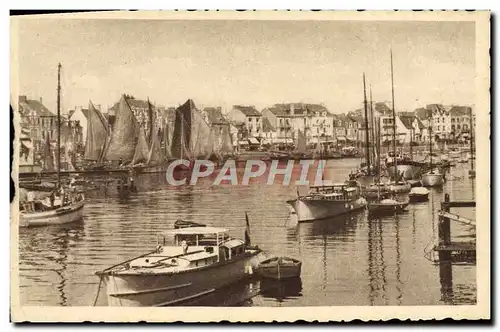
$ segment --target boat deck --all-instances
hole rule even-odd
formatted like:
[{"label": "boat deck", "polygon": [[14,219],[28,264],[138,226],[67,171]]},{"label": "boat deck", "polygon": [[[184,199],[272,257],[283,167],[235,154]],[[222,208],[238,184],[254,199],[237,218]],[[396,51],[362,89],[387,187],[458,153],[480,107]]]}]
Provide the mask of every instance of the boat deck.
[{"label": "boat deck", "polygon": [[114,274],[137,274],[166,273],[174,273],[191,269],[196,269],[217,262],[218,257],[216,248],[214,246],[212,252],[207,252],[206,247],[198,246],[188,247],[187,253],[184,255],[182,247],[175,246],[162,248],[160,252],[157,251],[121,264],[108,271]]}]

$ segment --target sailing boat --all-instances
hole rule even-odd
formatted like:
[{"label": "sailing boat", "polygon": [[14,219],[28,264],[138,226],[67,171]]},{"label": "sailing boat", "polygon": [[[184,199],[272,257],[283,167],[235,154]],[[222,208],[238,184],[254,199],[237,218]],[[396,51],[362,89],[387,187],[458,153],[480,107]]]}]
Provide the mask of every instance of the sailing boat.
[{"label": "sailing boat", "polygon": [[[105,159],[109,161],[118,161],[120,166],[130,164],[133,160],[137,161],[137,147],[140,135],[141,128],[134,115],[131,108],[126,99],[125,95],[122,95],[116,113],[115,123],[114,126],[105,155]],[[146,147],[146,152],[144,152],[141,143],[141,154],[147,157],[147,144]],[[144,136],[144,144],[146,144]]]},{"label": "sailing boat", "polygon": [[[150,101],[148,100],[148,108],[149,130],[147,139],[143,130],[139,132],[139,139],[136,148],[137,158],[134,158],[132,163],[135,173],[157,173],[166,171],[167,165],[167,161],[165,157],[165,150],[162,149],[160,137],[162,133],[158,127],[157,123],[154,119],[154,115]],[[164,139],[168,133],[163,132]]]},{"label": "sailing boat", "polygon": [[89,161],[93,161],[95,164],[91,166],[91,169],[100,169],[104,168],[103,160],[104,158],[109,136],[109,128],[107,120],[100,111],[96,109],[91,101],[89,101],[86,142],[85,146],[84,159]]},{"label": "sailing boat", "polygon": [[443,175],[438,168],[434,169],[433,166],[433,162],[432,157],[433,159],[432,146],[432,122],[430,127],[429,125],[429,144],[430,154],[429,152],[430,160],[430,166],[429,168],[430,170],[422,175],[422,185],[425,187],[431,187],[442,186],[444,182],[444,177]]},{"label": "sailing boat", "polygon": [[177,108],[174,131],[172,141],[171,151],[172,157],[191,161],[190,165],[186,167],[182,164],[175,169],[191,170],[194,166],[194,162],[197,158],[201,158],[205,159],[215,153],[214,137],[212,130],[208,124],[197,109],[193,101],[190,99]]},{"label": "sailing boat", "polygon": [[[380,159],[379,157],[377,168],[377,175],[378,179],[377,184],[378,190],[377,195],[377,199],[373,201],[368,201],[367,206],[369,215],[372,216],[376,215],[379,216],[385,214],[391,214],[403,212],[408,205],[410,200],[406,200],[403,202],[399,202],[394,199],[384,198],[381,192],[380,166]],[[380,151],[380,134],[377,140],[377,146]],[[380,133],[380,117],[378,120],[378,130]]]},{"label": "sailing boat", "polygon": [[396,171],[391,178],[393,180],[389,183],[391,192],[398,193],[408,193],[411,189],[411,185],[404,180],[398,169],[398,162],[396,144],[396,117],[394,91],[394,84],[393,65],[392,48],[390,53],[391,69],[391,79],[392,101],[392,114],[393,136],[393,156],[392,158],[393,166]]},{"label": "sailing boat", "polygon": [[[61,196],[57,198],[54,195],[52,203],[48,196],[45,200],[39,201],[32,200],[23,205],[23,209],[20,209],[20,220],[19,224],[21,227],[49,225],[57,225],[72,222],[81,219],[85,200],[83,194],[79,193],[73,193],[65,194],[64,189],[61,192]],[[61,64],[58,64],[58,71],[57,120],[57,183],[56,188],[59,192],[62,189],[60,176],[61,164],[61,158],[60,154],[61,144],[60,130],[61,126],[60,105],[60,93],[61,95],[60,78]],[[33,193],[28,193],[28,196],[33,195]]]}]

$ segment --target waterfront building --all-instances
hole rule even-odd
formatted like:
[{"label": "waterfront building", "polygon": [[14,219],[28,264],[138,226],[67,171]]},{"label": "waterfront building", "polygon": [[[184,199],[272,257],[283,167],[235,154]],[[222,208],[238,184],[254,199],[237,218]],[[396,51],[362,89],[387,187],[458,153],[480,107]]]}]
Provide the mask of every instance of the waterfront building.
[{"label": "waterfront building", "polygon": [[263,136],[262,127],[262,114],[256,110],[255,106],[234,105],[230,111],[227,116],[228,120],[239,129],[241,138],[250,137],[254,138]]}]

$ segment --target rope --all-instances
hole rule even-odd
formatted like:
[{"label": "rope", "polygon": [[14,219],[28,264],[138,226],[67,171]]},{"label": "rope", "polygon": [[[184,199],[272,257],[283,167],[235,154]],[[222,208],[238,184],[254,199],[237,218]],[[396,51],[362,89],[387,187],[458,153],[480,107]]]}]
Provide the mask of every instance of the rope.
[{"label": "rope", "polygon": [[100,276],[100,279],[97,292],[96,297],[94,301],[93,307],[94,306],[96,306],[99,296],[102,283],[103,278],[104,277]]}]

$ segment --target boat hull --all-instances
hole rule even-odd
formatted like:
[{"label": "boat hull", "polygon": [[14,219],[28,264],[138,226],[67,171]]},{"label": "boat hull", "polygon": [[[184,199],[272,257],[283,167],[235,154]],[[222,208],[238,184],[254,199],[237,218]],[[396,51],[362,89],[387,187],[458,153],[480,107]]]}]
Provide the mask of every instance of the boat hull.
[{"label": "boat hull", "polygon": [[312,221],[319,219],[324,219],[341,215],[365,208],[366,204],[366,200],[361,197],[351,201],[339,201],[319,199],[317,200],[301,200],[299,199],[287,201],[292,214],[296,214],[298,222]]},{"label": "boat hull", "polygon": [[300,276],[301,272],[301,264],[293,265],[278,265],[279,264],[272,266],[258,267],[257,272],[261,277],[270,279],[281,280],[285,279],[296,278]]},{"label": "boat hull", "polygon": [[443,176],[444,175],[439,173],[433,174],[431,174],[427,173],[422,175],[422,179],[421,179],[423,187],[431,187],[442,186],[444,182]]},{"label": "boat hull", "polygon": [[141,174],[158,173],[166,172],[168,166],[167,164],[164,164],[160,165],[154,165],[148,166],[150,165],[144,166],[134,166],[133,168],[135,173],[137,174]]},{"label": "boat hull", "polygon": [[368,205],[368,211],[370,215],[385,215],[390,214],[399,213],[404,211],[408,205],[408,201],[403,203],[393,204],[387,204],[373,203]]},{"label": "boat hull", "polygon": [[[401,162],[401,165],[398,161],[397,168],[399,176],[402,174],[404,180],[408,180],[417,179],[420,177],[422,169],[422,164],[415,162]],[[396,174],[395,167],[393,163],[387,163],[386,165],[390,177],[394,179]]]},{"label": "boat hull", "polygon": [[108,306],[136,307],[147,306],[165,306],[178,305],[212,293],[218,289],[238,281],[252,274],[258,265],[260,250],[253,254],[249,254],[236,260],[216,264],[203,268],[175,273],[161,274],[106,274],[100,275],[107,291]]},{"label": "boat hull", "polygon": [[84,203],[83,200],[74,204],[62,207],[53,210],[38,212],[30,213],[26,213],[22,212],[20,216],[20,227],[46,226],[51,225],[57,225],[69,223],[82,219]]},{"label": "boat hull", "polygon": [[428,200],[428,195],[430,194],[426,193],[428,194],[410,194],[409,197],[410,202],[424,202]]}]

